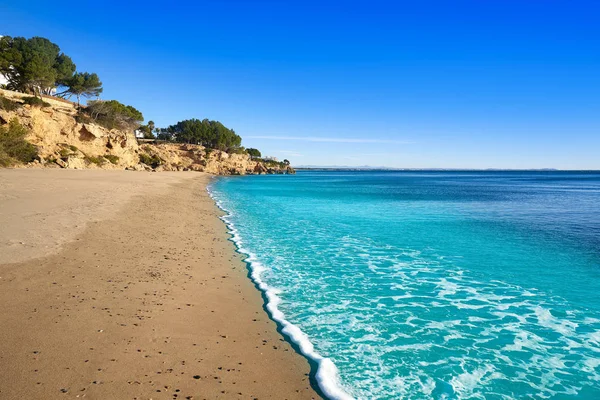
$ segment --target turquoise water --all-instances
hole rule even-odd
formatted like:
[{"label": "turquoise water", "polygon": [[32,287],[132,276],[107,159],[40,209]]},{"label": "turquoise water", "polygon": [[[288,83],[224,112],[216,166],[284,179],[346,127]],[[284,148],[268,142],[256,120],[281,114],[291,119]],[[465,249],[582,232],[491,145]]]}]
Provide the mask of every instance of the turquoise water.
[{"label": "turquoise water", "polygon": [[241,252],[248,253],[252,278],[265,293],[269,311],[290,338],[319,367],[315,379],[329,398],[391,399],[600,399],[600,173],[558,172],[300,172],[295,176],[263,176],[220,178],[209,188],[213,196],[229,214],[226,218]]}]

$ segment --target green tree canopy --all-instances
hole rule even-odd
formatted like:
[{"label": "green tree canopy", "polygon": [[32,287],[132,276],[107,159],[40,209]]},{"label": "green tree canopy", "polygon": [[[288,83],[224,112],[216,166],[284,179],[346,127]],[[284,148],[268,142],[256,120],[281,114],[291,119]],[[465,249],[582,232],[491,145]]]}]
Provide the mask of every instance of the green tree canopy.
[{"label": "green tree canopy", "polygon": [[72,77],[76,70],[76,66],[73,62],[71,58],[63,53],[61,53],[57,58],[55,68],[57,75],[55,86],[65,85],[63,83]]},{"label": "green tree canopy", "polygon": [[62,86],[66,87],[66,90],[60,94],[75,95],[77,99],[78,106],[80,106],[80,97],[82,96],[87,98],[99,96],[103,90],[101,81],[96,73],[79,72],[60,83]]},{"label": "green tree canopy", "polygon": [[29,39],[18,37],[13,38],[6,36],[0,38],[0,72],[8,79],[8,89],[37,94],[48,94],[58,85],[72,77],[75,71],[76,67],[70,57],[60,52],[60,48],[46,38],[38,37],[33,37]]},{"label": "green tree canopy", "polygon": [[10,75],[13,65],[19,65],[22,61],[22,56],[20,52],[13,46],[13,39],[8,36],[0,37],[0,73],[4,74],[10,80]]},{"label": "green tree canopy", "polygon": [[235,133],[232,129],[227,128],[220,122],[206,119],[202,120],[196,119],[191,119],[178,122],[177,124],[169,126],[167,129],[172,135],[177,142],[201,144],[206,147],[227,151],[235,150],[241,146],[241,137]]},{"label": "green tree canopy", "polygon": [[155,124],[153,121],[149,121],[146,125],[142,125],[137,129],[142,132],[144,136],[142,137],[145,139],[155,139],[154,133],[155,129]]},{"label": "green tree canopy", "polygon": [[157,139],[162,140],[168,141],[172,141],[173,139],[173,133],[168,130],[168,128],[155,128],[155,132]]},{"label": "green tree canopy", "polygon": [[125,105],[115,100],[103,101],[97,100],[95,101],[90,101],[84,111],[87,114],[98,123],[110,129],[136,129],[144,119],[142,113],[138,110],[131,106]]},{"label": "green tree canopy", "polygon": [[251,157],[252,158],[259,158],[261,157],[261,153],[258,149],[254,148],[247,148],[246,151]]}]

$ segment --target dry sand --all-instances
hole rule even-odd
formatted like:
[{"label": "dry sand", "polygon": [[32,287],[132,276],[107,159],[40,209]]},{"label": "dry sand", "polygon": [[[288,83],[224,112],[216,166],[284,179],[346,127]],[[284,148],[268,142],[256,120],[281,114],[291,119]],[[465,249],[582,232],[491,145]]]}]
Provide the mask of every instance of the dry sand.
[{"label": "dry sand", "polygon": [[309,385],[309,366],[276,331],[276,327],[262,309],[263,299],[246,276],[246,268],[227,236],[224,224],[218,219],[219,211],[204,190],[210,176],[198,173],[151,173],[120,171],[0,170],[0,399],[190,399],[241,398],[303,399],[320,398]]}]

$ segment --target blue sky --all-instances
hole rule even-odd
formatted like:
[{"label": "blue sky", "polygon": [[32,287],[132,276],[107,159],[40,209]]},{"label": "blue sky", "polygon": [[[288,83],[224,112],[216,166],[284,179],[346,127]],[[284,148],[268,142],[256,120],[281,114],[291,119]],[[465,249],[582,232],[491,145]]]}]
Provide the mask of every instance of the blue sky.
[{"label": "blue sky", "polygon": [[241,135],[245,146],[259,148],[264,154],[290,159],[294,165],[365,165],[399,167],[600,169],[600,3],[596,1],[511,0],[383,1],[299,1],[89,2],[76,2],[59,6],[52,2],[4,0],[0,5],[0,35],[48,37],[75,60],[80,71],[98,72],[105,86],[103,97],[133,105],[162,127],[191,117],[217,119]]}]

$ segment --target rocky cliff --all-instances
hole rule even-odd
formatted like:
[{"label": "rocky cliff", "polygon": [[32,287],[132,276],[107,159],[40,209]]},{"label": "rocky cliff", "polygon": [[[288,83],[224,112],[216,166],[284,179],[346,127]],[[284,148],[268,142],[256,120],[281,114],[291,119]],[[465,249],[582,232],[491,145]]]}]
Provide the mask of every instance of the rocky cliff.
[{"label": "rocky cliff", "polygon": [[[252,160],[248,154],[231,154],[197,145],[150,142],[139,144],[133,133],[116,130],[110,130],[95,124],[78,122],[76,107],[72,103],[50,98],[44,98],[51,105],[46,107],[37,107],[24,104],[13,110],[0,109],[0,124],[5,124],[15,118],[30,131],[27,140],[38,148],[39,159],[27,166],[34,167],[85,169],[89,168],[170,171],[186,170],[201,171],[221,175],[272,174],[294,173],[293,168],[277,163]],[[0,95],[16,102],[22,102],[23,94],[0,89]]]},{"label": "rocky cliff", "polygon": [[187,170],[202,171],[218,175],[270,174],[278,174],[295,173],[294,169],[289,166],[280,165],[277,163],[272,163],[252,160],[248,154],[230,154],[226,152],[204,148],[203,146],[187,144],[161,143],[154,143],[150,144],[143,144],[140,148],[141,152],[151,157],[151,158],[160,160],[160,164],[154,167],[157,171],[165,170],[169,171],[182,170]]}]

